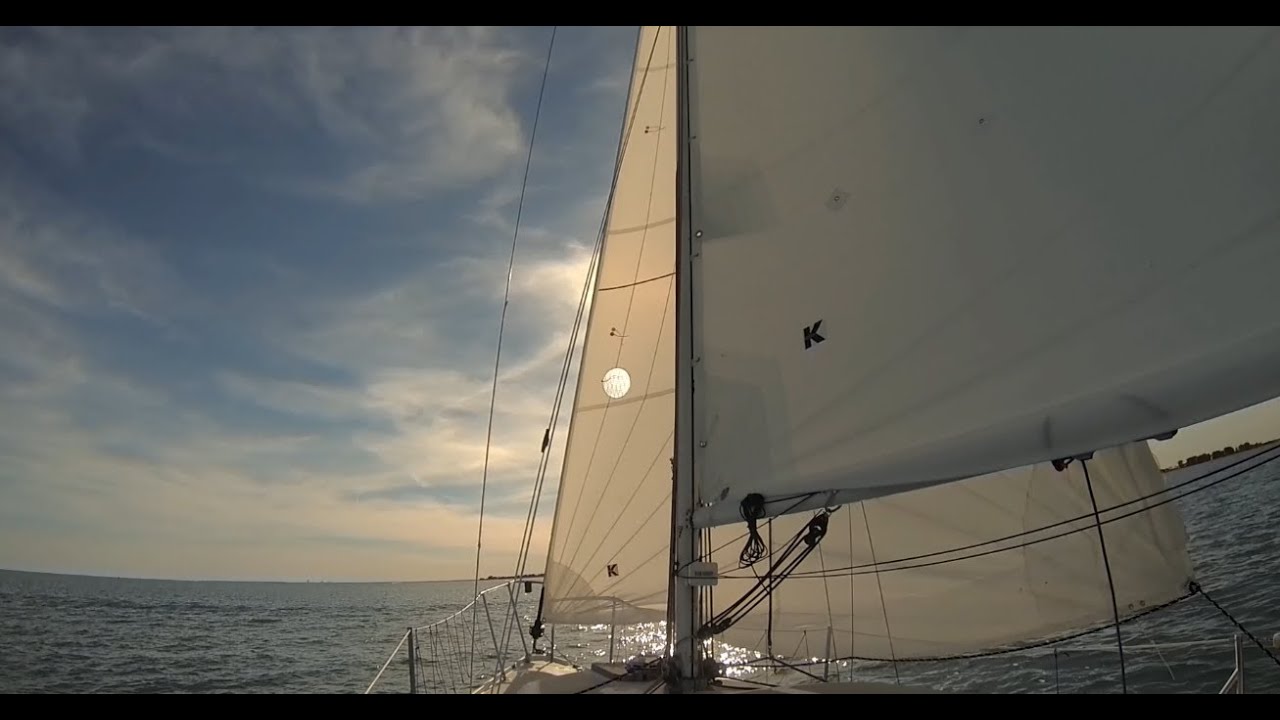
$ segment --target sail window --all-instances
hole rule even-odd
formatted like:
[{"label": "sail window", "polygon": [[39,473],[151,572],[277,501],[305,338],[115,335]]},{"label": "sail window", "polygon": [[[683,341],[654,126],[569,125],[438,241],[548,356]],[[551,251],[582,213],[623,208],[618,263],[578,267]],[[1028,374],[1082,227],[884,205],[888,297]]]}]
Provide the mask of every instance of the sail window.
[{"label": "sail window", "polygon": [[631,385],[631,379],[629,373],[624,369],[616,367],[605,373],[602,382],[602,386],[606,395],[612,399],[621,399],[629,392]]}]

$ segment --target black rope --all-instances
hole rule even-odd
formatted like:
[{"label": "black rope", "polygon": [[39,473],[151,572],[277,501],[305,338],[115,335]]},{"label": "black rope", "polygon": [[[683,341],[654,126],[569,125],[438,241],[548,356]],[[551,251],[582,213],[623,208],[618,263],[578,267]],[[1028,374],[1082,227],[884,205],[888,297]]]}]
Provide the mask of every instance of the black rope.
[{"label": "black rope", "polygon": [[[712,556],[733,544],[749,536],[749,532],[743,532],[717,546],[710,550],[707,555]],[[769,516],[770,520],[774,517],[789,514],[793,508],[800,504],[810,496],[817,493],[811,493],[811,494],[803,496],[798,499],[791,505],[779,512]],[[689,566],[689,564],[676,566],[676,573],[678,573]],[[721,577],[733,577],[728,575],[721,575]],[[765,502],[766,507],[771,503]],[[673,473],[674,471],[674,458],[673,461]]]},{"label": "black rope", "polygon": [[[1092,507],[1110,593],[1119,660],[1122,686],[1122,694],[1127,694],[1127,677],[1124,654],[1120,617],[1111,568],[1105,542],[1105,538],[1094,491],[1092,486],[1087,459],[1082,459],[1081,464]],[[1055,468],[1059,467],[1055,461]]]},{"label": "black rope", "polygon": [[812,673],[804,669],[797,664],[789,663],[780,659],[774,659],[783,669],[789,669],[807,676],[819,682],[827,682],[827,680]]},{"label": "black rope", "polygon": [[[767,618],[767,626],[766,645],[767,653],[770,657],[774,657],[773,646],[773,622],[774,618],[773,595],[771,592],[768,597]],[[768,521],[768,532],[769,536],[768,545],[768,553],[772,564],[773,557],[773,548],[772,517]]]},{"label": "black rope", "polygon": [[754,493],[746,496],[740,503],[740,515],[747,525],[748,540],[740,554],[739,561],[739,568],[745,568],[755,564],[767,554],[768,550],[758,531],[758,520],[765,516],[765,506],[763,494]]},{"label": "black rope", "polygon": [[536,654],[538,651],[537,645],[538,641],[543,635],[543,607],[545,595],[545,584],[541,588],[538,606],[534,620],[529,629],[529,633],[532,640],[532,652]]},{"label": "black rope", "polygon": [[825,535],[830,511],[824,510],[817,514],[789,541],[769,568],[743,596],[701,626],[697,633],[698,639],[705,640],[724,631],[745,617],[769,597],[772,593],[809,555]]},{"label": "black rope", "polygon": [[1280,666],[1280,659],[1242,624],[1223,607],[1204,591],[1202,587],[1195,583],[1192,583],[1194,589],[1198,592],[1268,656],[1273,662]]}]

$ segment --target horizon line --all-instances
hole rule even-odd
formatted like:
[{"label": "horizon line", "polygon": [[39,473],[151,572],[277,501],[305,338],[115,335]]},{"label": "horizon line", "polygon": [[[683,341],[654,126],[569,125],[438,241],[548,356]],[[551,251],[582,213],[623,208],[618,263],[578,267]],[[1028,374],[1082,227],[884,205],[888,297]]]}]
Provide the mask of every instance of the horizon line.
[{"label": "horizon line", "polygon": [[[149,576],[132,576],[94,573],[88,572],[64,572],[48,570],[34,570],[4,567],[0,568],[2,572],[84,578],[119,580],[172,582],[209,583],[219,582],[226,583],[293,584],[409,584],[432,583],[475,582],[475,578],[395,580],[365,580],[310,578],[302,579],[225,578],[180,578]],[[480,578],[480,582],[525,579],[540,579],[545,576],[540,573],[526,575],[519,578],[515,576],[493,576]]]}]

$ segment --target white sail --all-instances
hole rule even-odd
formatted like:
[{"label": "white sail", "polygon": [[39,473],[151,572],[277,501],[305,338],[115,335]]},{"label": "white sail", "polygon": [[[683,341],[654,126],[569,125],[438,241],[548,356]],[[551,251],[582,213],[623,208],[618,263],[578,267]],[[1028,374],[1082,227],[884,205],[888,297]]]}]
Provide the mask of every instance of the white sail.
[{"label": "white sail", "polygon": [[797,494],[837,492],[810,500],[808,507],[868,498],[1152,437],[1280,395],[1280,129],[1280,45],[1274,28],[977,28],[700,27],[689,30],[694,302],[696,467],[702,528],[737,521],[743,496],[762,492],[776,514]]},{"label": "white sail", "polygon": [[[1022,644],[1113,622],[1110,590],[1089,493],[1079,462],[1060,473],[1047,463],[844,506],[830,514],[827,533],[801,565],[764,602],[717,639],[765,653],[770,626],[774,653],[784,656],[901,659],[948,656]],[[1167,487],[1148,446],[1142,442],[1094,454],[1087,467],[1099,509],[1121,618],[1129,617],[1187,594],[1193,575],[1181,512],[1158,493]],[[712,537],[722,577],[712,597],[718,613],[754,586],[753,569],[737,569],[745,524],[716,528]],[[777,552],[808,523],[811,513],[775,517],[772,522],[772,547]],[[771,528],[762,520],[758,530],[767,543]],[[770,566],[767,557],[753,566],[761,574]]]},{"label": "white sail", "polygon": [[640,32],[617,178],[601,251],[556,506],[545,580],[544,618],[551,623],[628,623],[658,621],[665,619],[670,567],[669,552],[675,396],[675,313],[676,47],[674,27],[646,27]]}]

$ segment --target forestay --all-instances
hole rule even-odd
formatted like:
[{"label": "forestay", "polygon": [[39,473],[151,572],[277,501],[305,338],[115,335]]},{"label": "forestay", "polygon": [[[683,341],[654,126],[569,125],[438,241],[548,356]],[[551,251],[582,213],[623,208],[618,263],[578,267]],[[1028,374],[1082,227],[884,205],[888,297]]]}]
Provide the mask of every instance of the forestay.
[{"label": "forestay", "polygon": [[691,216],[697,245],[693,266],[696,464],[701,527],[737,522],[743,496],[762,492],[776,514],[797,494],[837,492],[812,498],[807,507],[857,500],[1146,439],[1280,395],[1280,141],[1280,44],[1269,28],[997,28],[699,27],[690,29]]}]

